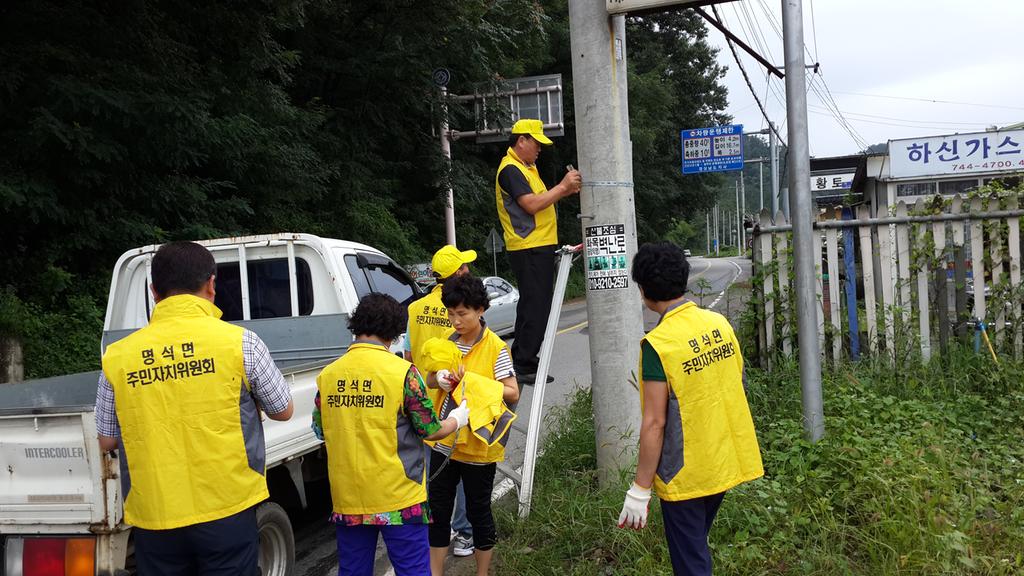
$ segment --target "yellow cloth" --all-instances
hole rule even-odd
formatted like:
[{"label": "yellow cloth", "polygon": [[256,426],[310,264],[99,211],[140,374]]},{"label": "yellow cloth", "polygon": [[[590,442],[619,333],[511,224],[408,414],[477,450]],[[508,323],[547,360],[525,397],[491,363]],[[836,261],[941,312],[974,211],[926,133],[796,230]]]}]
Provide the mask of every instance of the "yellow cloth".
[{"label": "yellow cloth", "polygon": [[341,514],[373,514],[402,509],[426,501],[425,452],[423,442],[403,413],[405,379],[411,364],[391,353],[383,346],[367,343],[355,343],[337,360],[326,367],[317,378],[317,386],[320,394],[322,423],[327,454],[328,469],[334,512]]},{"label": "yellow cloth", "polygon": [[[448,412],[465,399],[470,410],[470,425],[459,431],[455,442],[456,434],[439,441],[440,444],[451,447],[454,441],[452,457],[456,461],[482,463],[499,462],[504,460],[504,445],[508,437],[507,432],[516,415],[504,404],[503,397],[504,385],[495,379],[494,365],[501,350],[507,348],[506,343],[489,329],[485,328],[480,339],[462,359],[465,372],[461,382],[451,391],[449,400],[445,402],[442,417],[446,417]],[[449,341],[454,333],[453,329],[449,335]]]},{"label": "yellow cloth", "polygon": [[[452,392],[456,405],[465,399],[469,408],[469,421],[468,428],[474,436],[490,448],[504,439],[512,423],[518,417],[505,404],[503,399],[504,385],[500,382],[475,373],[467,371],[459,386]],[[481,451],[475,451],[477,455]],[[468,446],[471,450],[473,445]]]},{"label": "yellow cloth", "polygon": [[[496,203],[499,219],[502,225],[507,249],[513,251],[558,244],[557,231],[556,210],[553,204],[531,216],[519,207],[516,200],[503,191],[496,175],[495,182]],[[510,147],[498,166],[498,176],[508,166],[513,166],[523,174],[534,194],[544,193],[547,189],[535,165],[526,165],[516,155]],[[517,217],[525,220],[514,224],[506,203],[514,205],[513,211],[518,213]]]},{"label": "yellow cloth", "polygon": [[[221,311],[207,300],[191,295],[177,295],[161,300],[154,309],[150,324],[108,347],[102,361],[103,371],[112,388],[131,485],[124,499],[125,522],[144,529],[166,530],[224,518],[253,506],[269,496],[265,479],[265,454],[247,454],[247,442],[262,449],[262,442],[243,434],[241,401],[249,392],[242,355],[242,328],[220,321]],[[254,406],[250,417],[256,418]]]},{"label": "yellow cloth", "polygon": [[[720,493],[742,483],[761,477],[764,473],[757,439],[742,383],[743,362],[739,344],[729,323],[722,315],[698,308],[694,302],[687,302],[666,313],[658,325],[644,338],[657,353],[665,369],[669,387],[669,393],[664,443],[653,487],[661,500],[679,501]],[[644,384],[641,379],[641,403]]]}]

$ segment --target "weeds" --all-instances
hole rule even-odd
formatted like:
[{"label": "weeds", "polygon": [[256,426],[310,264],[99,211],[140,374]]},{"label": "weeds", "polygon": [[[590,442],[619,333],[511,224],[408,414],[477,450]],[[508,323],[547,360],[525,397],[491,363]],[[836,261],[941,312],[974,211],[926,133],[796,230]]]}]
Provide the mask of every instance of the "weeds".
[{"label": "weeds", "polygon": [[[842,364],[824,375],[826,437],[814,446],[802,439],[798,369],[795,363],[779,365],[774,373],[748,370],[748,394],[764,458],[766,477],[729,491],[710,536],[717,574],[867,574],[984,574],[1007,575],[1024,573],[1024,410],[1024,365],[1017,363],[994,364],[965,351],[919,367],[904,367],[897,373],[884,358],[855,365]],[[519,522],[511,505],[497,508],[502,537],[500,574],[630,575],[671,574],[658,505],[652,502],[650,527],[638,533],[613,527],[629,477],[628,472],[618,486],[603,490],[598,487],[594,457],[594,431],[589,392],[579,390],[573,403],[553,416],[553,428],[537,470],[532,517]]]}]

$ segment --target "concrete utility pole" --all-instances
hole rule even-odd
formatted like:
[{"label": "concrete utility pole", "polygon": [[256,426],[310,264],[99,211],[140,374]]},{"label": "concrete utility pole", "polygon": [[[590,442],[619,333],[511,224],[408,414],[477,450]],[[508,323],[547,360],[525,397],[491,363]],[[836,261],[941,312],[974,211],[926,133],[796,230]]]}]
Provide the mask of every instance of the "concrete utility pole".
[{"label": "concrete utility pole", "polygon": [[745,204],[746,206],[745,179],[741,179],[741,208],[740,206],[741,214],[740,222],[741,238],[741,242],[743,247],[743,251],[745,252],[746,246],[746,233],[744,225],[745,221],[746,211]]},{"label": "concrete utility pole", "polygon": [[446,159],[447,165],[445,171],[446,200],[445,215],[446,239],[447,244],[456,246],[455,222],[453,190],[451,182],[451,147],[447,109],[447,91],[445,87],[441,87],[441,102],[442,110],[440,132],[441,150]]},{"label": "concrete utility pole", "polygon": [[759,210],[764,210],[764,199],[763,176],[763,159],[759,164]]},{"label": "concrete utility pole", "polygon": [[715,255],[718,256],[720,251],[721,246],[720,223],[720,206],[717,202],[714,207],[714,219],[715,239],[715,243],[714,247],[715,251]]},{"label": "concrete utility pole", "polygon": [[771,206],[771,215],[773,220],[779,209],[779,193],[778,156],[777,143],[774,124],[769,121],[769,141],[771,161]]},{"label": "concrete utility pole", "polygon": [[[569,5],[570,29],[579,167],[584,180],[581,193],[582,228],[585,243],[591,227],[610,227],[624,231],[621,248],[625,250],[625,265],[627,276],[637,250],[637,243],[627,91],[625,16],[609,17],[605,0],[570,0]],[[589,339],[598,469],[601,485],[619,484],[618,471],[634,465],[639,434],[640,406],[636,369],[643,330],[641,301],[638,289],[628,277],[623,288],[591,282],[588,268],[587,308],[591,335]]]},{"label": "concrete utility pole", "polygon": [[[742,171],[741,169],[739,180],[734,183],[735,195],[735,202],[736,212],[735,210],[736,223],[740,222],[739,221],[740,215],[740,183],[742,180]],[[742,250],[737,241],[737,254],[742,256]],[[737,227],[737,237],[738,235],[738,225]]]},{"label": "concrete utility pole", "polygon": [[809,153],[802,8],[802,0],[783,0],[782,7],[785,63],[789,153],[788,164],[790,202],[793,208],[792,216],[797,320],[800,374],[802,390],[803,422],[806,436],[812,442],[818,441],[824,434],[821,363],[817,331],[817,309],[815,279],[815,263],[822,257],[814,251],[810,181]]},{"label": "concrete utility pole", "polygon": [[710,256],[711,248],[711,233],[710,214],[710,210],[706,212],[706,228],[707,226],[706,235],[706,239],[707,243],[706,254]]}]

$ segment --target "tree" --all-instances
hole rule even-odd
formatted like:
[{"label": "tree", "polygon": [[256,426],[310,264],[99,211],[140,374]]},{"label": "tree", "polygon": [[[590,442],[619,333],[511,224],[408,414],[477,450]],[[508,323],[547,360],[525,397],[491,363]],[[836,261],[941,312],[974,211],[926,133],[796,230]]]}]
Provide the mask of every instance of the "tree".
[{"label": "tree", "polygon": [[630,132],[633,142],[633,168],[637,209],[638,234],[643,241],[661,238],[669,229],[673,219],[702,218],[705,210],[714,204],[714,199],[726,179],[717,174],[682,176],[680,130],[684,128],[727,124],[730,119],[721,112],[726,106],[726,88],[720,84],[726,70],[716,62],[717,51],[707,43],[707,29],[700,17],[691,11],[678,11],[628,19]]},{"label": "tree", "polygon": [[[25,354],[29,377],[97,365],[95,352],[111,267],[119,254],[131,247],[174,240],[284,231],[303,231],[373,244],[405,264],[424,258],[444,242],[442,215],[445,168],[435,131],[442,103],[429,75],[439,65],[452,70],[452,93],[487,91],[503,78],[560,72],[564,77],[566,136],[537,163],[545,182],[556,183],[576,156],[567,0],[440,0],[195,2],[180,0],[132,0],[128,4],[86,0],[75,3],[14,0],[0,8],[0,200],[3,283],[0,287],[0,331],[25,338],[27,351],[56,350],[59,342],[87,342],[48,360],[44,351]],[[639,226],[643,239],[661,238],[679,220],[709,204],[720,176],[680,177],[678,130],[683,126],[724,122],[725,90],[703,24],[689,13],[630,19],[630,90]],[[506,145],[458,142],[449,179],[456,192],[459,245],[481,249],[489,229],[498,225],[494,204],[494,171]],[[578,198],[558,203],[561,241],[579,242]]]}]

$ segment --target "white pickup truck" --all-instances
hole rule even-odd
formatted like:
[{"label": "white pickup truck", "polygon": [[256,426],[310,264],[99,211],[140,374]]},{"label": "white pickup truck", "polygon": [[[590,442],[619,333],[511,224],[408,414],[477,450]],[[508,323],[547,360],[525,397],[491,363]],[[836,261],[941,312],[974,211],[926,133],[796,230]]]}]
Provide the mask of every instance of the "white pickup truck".
[{"label": "white pickup truck", "polygon": [[[382,252],[364,245],[303,234],[276,234],[202,241],[217,260],[216,303],[226,319],[254,331],[265,341],[291,387],[295,406],[294,417],[285,423],[264,419],[270,499],[257,509],[260,526],[260,565],[264,576],[288,576],[294,563],[294,538],[287,511],[305,507],[304,482],[326,476],[322,447],[309,428],[318,370],[341,354],[351,342],[346,319],[361,297],[372,291],[388,294],[407,304],[421,294],[406,272]],[[123,523],[118,454],[99,451],[93,414],[98,371],[4,385],[0,384],[0,541],[2,575],[122,576],[133,573],[131,527]],[[102,348],[146,325],[154,305],[149,288],[151,259],[159,245],[130,250],[121,256],[114,267],[102,338]]]}]

